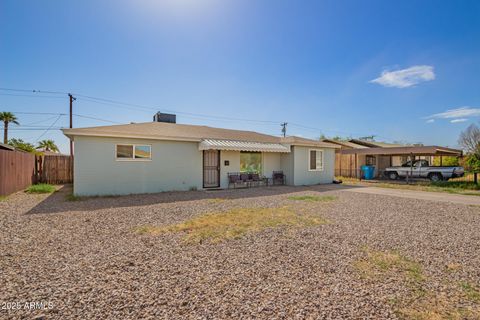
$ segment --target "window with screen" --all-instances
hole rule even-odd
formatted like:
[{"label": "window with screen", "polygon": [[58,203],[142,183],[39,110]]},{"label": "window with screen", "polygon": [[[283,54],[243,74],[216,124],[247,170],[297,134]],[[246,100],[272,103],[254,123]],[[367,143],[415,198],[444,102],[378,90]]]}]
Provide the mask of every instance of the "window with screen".
[{"label": "window with screen", "polygon": [[143,145],[123,144],[116,144],[116,160],[151,160],[151,145]]},{"label": "window with screen", "polygon": [[309,171],[322,171],[323,169],[323,151],[321,150],[316,150],[313,149],[309,150]]}]

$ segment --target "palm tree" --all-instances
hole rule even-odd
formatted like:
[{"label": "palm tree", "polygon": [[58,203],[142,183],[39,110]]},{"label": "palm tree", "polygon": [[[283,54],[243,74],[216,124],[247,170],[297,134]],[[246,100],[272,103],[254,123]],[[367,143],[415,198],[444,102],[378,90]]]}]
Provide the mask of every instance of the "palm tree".
[{"label": "palm tree", "polygon": [[3,121],[4,123],[4,143],[7,144],[8,142],[8,125],[10,122],[18,125],[19,123],[17,120],[16,116],[13,113],[9,112],[0,112],[0,121]]},{"label": "palm tree", "polygon": [[59,150],[57,146],[53,140],[43,140],[38,143],[37,149],[44,149],[45,151],[49,151],[58,152]]}]

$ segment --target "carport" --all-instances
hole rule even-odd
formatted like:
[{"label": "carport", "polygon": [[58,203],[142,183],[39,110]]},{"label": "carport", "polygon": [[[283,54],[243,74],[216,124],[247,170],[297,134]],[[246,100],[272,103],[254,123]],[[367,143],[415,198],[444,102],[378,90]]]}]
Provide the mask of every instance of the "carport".
[{"label": "carport", "polygon": [[356,177],[361,177],[360,169],[363,164],[359,162],[359,156],[383,157],[382,158],[388,160],[384,162],[376,168],[376,177],[387,167],[392,166],[392,157],[404,157],[414,161],[418,157],[440,157],[440,166],[442,166],[442,158],[445,156],[462,157],[463,153],[462,150],[438,146],[403,146],[401,147],[384,147],[368,148],[356,149],[358,148],[339,150],[338,152],[343,155],[354,155],[355,169],[356,173],[355,174]]}]

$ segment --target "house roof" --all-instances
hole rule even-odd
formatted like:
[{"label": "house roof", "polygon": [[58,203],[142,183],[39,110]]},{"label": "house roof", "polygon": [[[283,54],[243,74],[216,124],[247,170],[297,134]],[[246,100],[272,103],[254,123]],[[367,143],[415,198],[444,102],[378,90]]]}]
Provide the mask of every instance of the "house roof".
[{"label": "house roof", "polygon": [[14,150],[16,149],[14,147],[7,144],[1,143],[0,144],[0,149],[9,150],[13,151]]},{"label": "house roof", "polygon": [[334,144],[318,140],[314,140],[301,137],[293,136],[288,136],[290,137],[280,138],[282,143],[299,146],[309,146],[320,147],[335,148],[339,148],[339,146]]},{"label": "house roof", "polygon": [[297,145],[315,146],[333,148],[337,148],[337,146],[329,143],[297,137],[292,137],[282,138],[251,131],[236,130],[210,127],[206,126],[167,123],[161,122],[148,122],[146,123],[138,123],[84,128],[62,129],[63,133],[69,137],[82,136],[112,137],[133,138],[159,140],[188,141],[199,142],[206,139],[241,141],[264,143],[281,143]]},{"label": "house roof", "polygon": [[368,147],[377,147],[384,148],[397,147],[401,147],[406,146],[402,144],[390,143],[374,141],[368,141],[360,139],[350,139],[349,142],[359,145],[362,145]]},{"label": "house roof", "polygon": [[441,156],[439,155],[450,156],[462,156],[463,153],[462,150],[455,149],[438,146],[404,146],[400,147],[389,147],[385,148],[379,147],[374,148],[356,149],[348,149],[339,151],[343,154],[357,154],[380,155],[410,155],[412,154],[417,156],[424,155],[428,156],[433,155]]},{"label": "house roof", "polygon": [[369,147],[363,145],[354,143],[349,141],[341,140],[325,139],[321,140],[328,143],[338,144],[338,145],[350,148],[356,148],[360,149],[367,148]]},{"label": "house roof", "polygon": [[68,155],[60,153],[61,152],[55,152],[42,149],[36,149],[44,155],[47,156],[68,156]]}]

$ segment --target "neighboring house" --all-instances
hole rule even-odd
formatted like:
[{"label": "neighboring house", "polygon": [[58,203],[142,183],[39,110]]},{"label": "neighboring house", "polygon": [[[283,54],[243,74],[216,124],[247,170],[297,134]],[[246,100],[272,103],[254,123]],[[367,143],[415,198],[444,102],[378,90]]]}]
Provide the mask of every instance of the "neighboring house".
[{"label": "neighboring house", "polygon": [[46,156],[68,156],[68,155],[60,153],[61,152],[56,152],[48,150],[41,148],[39,149],[35,149],[43,155]]},{"label": "neighboring house", "polygon": [[428,160],[431,165],[435,157],[452,156],[457,157],[462,155],[461,150],[435,146],[411,145],[406,145],[356,139],[351,139],[347,141],[342,140],[324,139],[322,141],[329,143],[337,144],[341,148],[336,150],[335,163],[335,175],[346,177],[362,177],[362,172],[361,167],[365,165],[375,166],[374,176],[377,177],[381,176],[386,168],[393,166],[400,166],[406,162],[411,156],[415,159],[423,159]]},{"label": "neighboring house", "polygon": [[351,139],[347,141],[342,140],[324,139],[322,141],[339,145],[341,147],[336,151],[335,168],[335,176],[354,177],[358,177],[361,173],[361,167],[364,165],[368,165],[375,166],[375,176],[378,176],[379,172],[390,166],[398,166],[407,161],[407,156],[370,155],[368,154],[342,154],[340,150],[353,149],[384,148],[395,147],[400,147],[405,145],[381,142],[361,140],[362,139]]},{"label": "neighboring house", "polygon": [[74,140],[74,195],[112,195],[159,192],[163,191],[220,188],[228,188],[228,173],[254,170],[270,178],[273,171],[284,171],[287,185],[309,185],[332,182],[334,178],[334,164],[336,144],[295,137],[281,138],[256,132],[224,129],[210,127],[161,122],[142,123],[85,128],[63,129],[64,134]]},{"label": "neighboring house", "polygon": [[[388,167],[393,166],[400,166],[408,160],[406,156],[395,156],[369,155],[371,156],[366,155],[365,164],[370,165],[377,165],[378,169],[382,170]],[[359,139],[351,139],[350,142],[365,146],[371,148],[381,148],[404,147],[408,145],[394,143],[390,143],[374,141],[370,141]]]},{"label": "neighboring house", "polygon": [[0,143],[0,150],[4,150],[13,151],[16,149],[12,146],[8,145],[9,144]]}]

